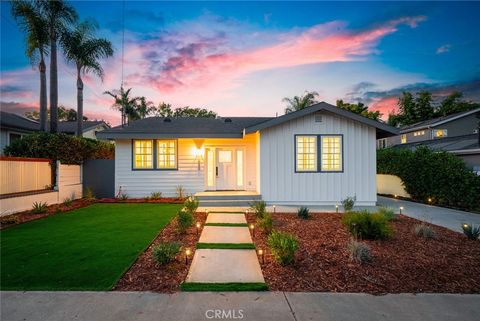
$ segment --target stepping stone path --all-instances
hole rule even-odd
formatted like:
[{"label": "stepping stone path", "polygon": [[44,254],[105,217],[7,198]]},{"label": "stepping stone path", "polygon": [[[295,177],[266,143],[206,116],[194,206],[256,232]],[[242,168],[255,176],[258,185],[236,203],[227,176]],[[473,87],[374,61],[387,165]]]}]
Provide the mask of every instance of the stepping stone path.
[{"label": "stepping stone path", "polygon": [[[264,283],[265,281],[260,266],[257,255],[256,250],[252,249],[196,249],[185,283]],[[253,244],[248,226],[211,226],[205,225],[199,239],[199,243],[210,243],[225,244],[225,248],[230,244]],[[247,224],[245,215],[240,213],[209,213],[207,217],[206,224]]]}]

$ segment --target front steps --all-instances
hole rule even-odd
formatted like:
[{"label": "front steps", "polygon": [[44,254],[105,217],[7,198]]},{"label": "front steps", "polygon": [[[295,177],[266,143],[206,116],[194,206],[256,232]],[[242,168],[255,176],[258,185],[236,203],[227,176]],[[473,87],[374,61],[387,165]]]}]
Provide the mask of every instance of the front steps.
[{"label": "front steps", "polygon": [[196,193],[195,196],[199,201],[199,206],[208,208],[213,207],[250,207],[251,203],[262,199],[260,194],[254,192],[244,191],[220,191],[216,192],[204,192]]}]

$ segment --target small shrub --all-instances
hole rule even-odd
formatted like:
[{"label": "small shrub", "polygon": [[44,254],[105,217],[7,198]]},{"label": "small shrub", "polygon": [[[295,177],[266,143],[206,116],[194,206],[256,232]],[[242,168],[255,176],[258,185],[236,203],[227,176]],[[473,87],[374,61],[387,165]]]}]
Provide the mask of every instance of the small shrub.
[{"label": "small shrub", "polygon": [[480,225],[476,227],[473,226],[468,224],[464,224],[462,225],[463,233],[466,235],[468,239],[473,240],[477,240],[480,236]]},{"label": "small shrub", "polygon": [[176,190],[177,198],[181,199],[185,198],[185,190],[183,186],[180,185],[176,187]]},{"label": "small shrub", "polygon": [[158,200],[162,198],[162,193],[160,192],[152,192],[150,195],[149,199],[154,200]]},{"label": "small shrub", "polygon": [[188,198],[187,198],[184,203],[184,208],[189,212],[192,214],[193,214],[197,211],[199,204],[199,203],[198,199],[192,196]]},{"label": "small shrub", "polygon": [[266,202],[262,200],[258,201],[254,201],[254,202],[250,204],[250,211],[251,209],[254,213],[256,218],[259,219],[263,218],[263,217],[267,211],[266,210],[266,206],[267,208]]},{"label": "small shrub", "polygon": [[273,226],[273,219],[272,214],[268,213],[265,213],[263,217],[258,219],[257,220],[257,225],[261,228],[268,234],[269,234],[272,232]]},{"label": "small shrub", "polygon": [[380,207],[377,212],[378,213],[381,215],[382,215],[389,221],[395,219],[395,213],[393,209],[385,207]]},{"label": "small shrub", "polygon": [[32,206],[32,213],[37,214],[45,213],[47,210],[47,206],[49,205],[45,202],[34,202]]},{"label": "small shrub", "polygon": [[388,221],[385,216],[378,213],[371,213],[367,211],[361,211],[359,212],[350,212],[345,214],[342,218],[342,223],[347,229],[353,237],[358,237],[364,239],[386,239],[392,236],[392,229]]},{"label": "small shrub", "polygon": [[85,192],[85,196],[84,197],[88,200],[95,200],[95,196],[92,188],[91,187],[87,187]]},{"label": "small shrub", "polygon": [[352,196],[354,197],[348,197],[341,201],[341,203],[344,209],[344,212],[348,212],[352,210],[356,201],[356,196]]},{"label": "small shrub", "polygon": [[367,244],[353,240],[350,240],[350,241],[347,247],[348,251],[350,255],[350,259],[359,263],[366,263],[371,261],[371,253],[370,248]]},{"label": "small shrub", "polygon": [[186,233],[187,229],[192,226],[193,226],[194,222],[194,218],[192,214],[188,211],[180,210],[177,214],[177,230],[182,234]]},{"label": "small shrub", "polygon": [[282,265],[288,265],[293,263],[295,258],[295,253],[298,249],[298,241],[295,236],[291,234],[278,231],[273,231],[268,238],[268,244],[271,249],[273,255],[277,261]]},{"label": "small shrub", "polygon": [[65,198],[63,202],[63,205],[67,207],[70,207],[71,206],[73,201],[72,198]]},{"label": "small shrub", "polygon": [[429,226],[423,223],[421,224],[416,224],[414,228],[414,231],[415,235],[428,239],[432,239],[436,237],[436,234],[434,230]]},{"label": "small shrub", "polygon": [[176,256],[180,251],[181,246],[179,243],[175,242],[163,242],[154,246],[152,250],[152,254],[155,260],[158,264],[163,265],[169,263],[174,260]]},{"label": "small shrub", "polygon": [[298,217],[302,218],[303,219],[309,219],[310,216],[309,209],[305,207],[300,207],[300,208],[297,213]]},{"label": "small shrub", "polygon": [[123,201],[127,200],[129,198],[128,194],[124,193],[121,193],[118,198]]}]

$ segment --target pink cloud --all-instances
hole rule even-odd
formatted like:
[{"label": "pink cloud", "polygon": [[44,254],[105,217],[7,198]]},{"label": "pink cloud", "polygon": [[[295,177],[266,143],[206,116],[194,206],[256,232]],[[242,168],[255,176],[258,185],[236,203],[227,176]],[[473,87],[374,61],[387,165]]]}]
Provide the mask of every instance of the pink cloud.
[{"label": "pink cloud", "polygon": [[371,103],[370,108],[371,110],[376,111],[380,111],[382,114],[382,119],[385,119],[384,120],[388,119],[388,115],[391,113],[398,113],[398,96],[390,96],[388,97],[384,97],[376,99]]}]

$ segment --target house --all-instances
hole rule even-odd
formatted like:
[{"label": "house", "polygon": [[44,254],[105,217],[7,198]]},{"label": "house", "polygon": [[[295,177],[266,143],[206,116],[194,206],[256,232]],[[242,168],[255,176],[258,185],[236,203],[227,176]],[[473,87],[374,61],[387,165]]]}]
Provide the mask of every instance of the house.
[{"label": "house", "polygon": [[400,128],[400,135],[379,139],[377,141],[377,149],[389,147],[415,149],[421,146],[425,146],[434,150],[450,152],[463,160],[466,164],[476,172],[480,172],[480,135],[479,131],[480,121],[480,108],[472,110],[432,119]]},{"label": "house", "polygon": [[206,118],[147,118],[133,122],[129,126],[112,128],[98,133],[99,138],[115,140],[115,194],[124,193],[132,197],[144,197],[153,192],[161,192],[166,196],[174,196],[178,186],[182,186],[186,193],[199,195],[204,191],[238,191],[256,195],[271,204],[298,205],[335,205],[348,196],[356,196],[358,205],[371,206],[376,204],[376,139],[398,134],[395,128],[322,102],[305,109],[275,118],[255,117]]},{"label": "house", "polygon": [[[1,138],[0,151],[3,151],[3,149],[16,139],[20,138],[23,136],[40,130],[40,126],[38,122],[18,115],[17,114],[1,111],[0,118],[0,128]],[[96,139],[96,133],[111,127],[103,121],[83,121],[83,137]],[[76,133],[77,125],[77,121],[60,121],[58,124],[58,132],[74,135]],[[47,122],[47,129],[49,124]]]}]

